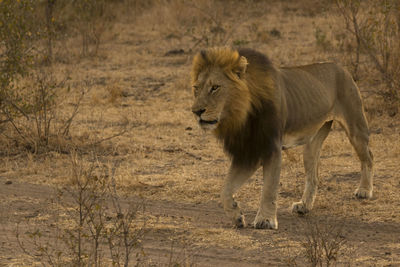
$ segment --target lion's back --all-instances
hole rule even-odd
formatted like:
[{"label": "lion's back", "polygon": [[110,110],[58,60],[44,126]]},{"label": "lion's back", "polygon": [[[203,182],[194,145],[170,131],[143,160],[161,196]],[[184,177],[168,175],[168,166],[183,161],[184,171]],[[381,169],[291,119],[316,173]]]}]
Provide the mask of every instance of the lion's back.
[{"label": "lion's back", "polygon": [[282,78],[281,87],[286,101],[287,111],[289,114],[286,129],[288,131],[300,129],[304,125],[312,124],[320,118],[338,115],[344,107],[352,105],[362,105],[359,91],[351,76],[346,70],[336,63],[316,63],[316,64],[294,67],[280,68],[279,72]]}]

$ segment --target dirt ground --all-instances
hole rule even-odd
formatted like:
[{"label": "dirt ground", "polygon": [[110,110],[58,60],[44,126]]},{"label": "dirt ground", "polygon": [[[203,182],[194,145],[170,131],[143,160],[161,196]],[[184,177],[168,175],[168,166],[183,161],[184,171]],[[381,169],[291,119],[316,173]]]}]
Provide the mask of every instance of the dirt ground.
[{"label": "dirt ground", "polygon": [[[307,238],[307,219],[321,226],[328,224],[336,226],[345,242],[342,246],[337,261],[338,265],[355,266],[400,266],[400,115],[389,116],[375,91],[379,86],[377,81],[363,80],[358,81],[364,100],[371,131],[371,148],[375,160],[374,197],[370,200],[357,200],[352,195],[360,180],[360,164],[344,132],[336,124],[325,142],[321,155],[319,190],[313,211],[305,218],[290,213],[290,205],[301,198],[304,182],[301,146],[284,153],[278,204],[279,230],[255,230],[249,226],[239,230],[232,227],[219,203],[219,193],[229,165],[229,160],[216,140],[199,129],[191,113],[190,63],[194,53],[208,46],[181,33],[181,28],[172,23],[165,27],[155,18],[153,23],[146,23],[149,17],[159,15],[158,20],[166,19],[165,12],[161,9],[143,14],[137,21],[121,20],[116,24],[101,45],[98,56],[80,60],[73,63],[59,63],[55,68],[70,68],[72,81],[81,82],[90,78],[90,89],[70,130],[82,144],[118,133],[120,124],[127,120],[129,129],[126,133],[106,141],[93,148],[103,163],[120,162],[114,175],[125,205],[143,199],[146,207],[144,215],[148,218],[147,231],[143,239],[143,249],[150,265],[169,265],[173,262],[183,265],[210,266],[286,266],[296,263],[301,266],[308,264],[304,243]],[[23,252],[17,242],[16,232],[58,222],[50,215],[57,188],[70,185],[70,155],[57,152],[35,155],[17,152],[11,148],[0,155],[0,266],[30,266],[38,261]],[[273,6],[260,10],[252,6],[252,15],[240,24],[230,38],[227,44],[254,48],[267,54],[277,66],[297,65],[332,60],[343,64],[341,54],[330,47],[323,49],[316,43],[315,30],[317,26],[326,30],[329,40],[336,28],[329,27],[338,18],[316,5],[306,8],[290,2],[272,0]],[[262,182],[260,169],[236,195],[248,222],[252,222],[257,210]],[[27,229],[17,229],[18,225]]]}]

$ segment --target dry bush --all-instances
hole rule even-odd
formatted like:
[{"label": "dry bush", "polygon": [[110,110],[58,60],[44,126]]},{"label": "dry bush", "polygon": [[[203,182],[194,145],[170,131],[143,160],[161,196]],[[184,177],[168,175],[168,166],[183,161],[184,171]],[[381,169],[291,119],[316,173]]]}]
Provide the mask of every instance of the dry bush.
[{"label": "dry bush", "polygon": [[[41,68],[41,69],[31,73],[16,87],[18,93],[18,97],[9,100],[9,104],[13,107],[15,111],[8,109],[3,110],[8,121],[8,125],[4,127],[2,134],[5,140],[12,140],[15,146],[19,146],[24,148],[33,153],[40,153],[50,151],[68,151],[68,146],[72,145],[71,141],[70,128],[76,115],[78,114],[81,102],[88,88],[79,88],[71,89],[68,83],[68,74],[63,74],[61,79],[57,79],[50,70]],[[77,97],[68,104],[71,108],[67,111],[60,112],[65,100],[74,95]]]},{"label": "dry bush", "polygon": [[346,246],[347,241],[343,232],[343,224],[340,222],[327,220],[319,221],[306,217],[302,225],[304,233],[304,239],[302,242],[302,246],[307,260],[311,266],[330,266],[341,262],[343,263],[341,258],[346,258],[347,247]]},{"label": "dry bush", "polygon": [[[34,24],[38,26],[40,35],[39,49],[44,56],[42,60],[44,63],[51,64],[55,60],[63,62],[68,62],[70,54],[74,54],[72,49],[67,45],[67,41],[72,40],[79,39],[79,45],[73,42],[73,46],[80,46],[80,56],[85,57],[97,55],[101,43],[103,39],[104,34],[111,29],[114,24],[118,7],[118,2],[111,0],[87,0],[83,1],[79,0],[46,0],[42,1],[35,1],[31,11],[35,16]],[[56,57],[54,52],[62,53]]]},{"label": "dry bush", "polygon": [[97,54],[102,37],[106,30],[111,29],[114,21],[114,16],[111,6],[112,1],[102,0],[88,0],[84,1],[76,0],[71,2],[72,16],[72,24],[76,31],[80,33],[82,44],[82,55],[85,56]]},{"label": "dry bush", "polygon": [[[35,1],[25,0],[21,1],[1,1],[0,6],[0,36],[3,41],[0,44],[0,114],[0,123],[2,127],[2,135],[9,139],[13,139],[17,144],[22,143],[25,147],[34,152],[38,152],[49,145],[50,136],[55,135],[60,132],[65,135],[68,131],[72,120],[76,114],[77,108],[67,120],[65,124],[58,125],[57,130],[53,129],[56,111],[59,104],[59,97],[65,86],[68,75],[58,82],[54,77],[51,68],[44,68],[38,63],[43,60],[40,56],[38,42],[41,37],[41,27],[33,23],[35,16],[36,8]],[[17,134],[13,135],[13,129]],[[79,107],[80,99],[77,103]]]},{"label": "dry bush", "polygon": [[[400,65],[397,63],[400,62],[400,3],[396,0],[374,1],[346,0],[336,0],[337,6],[344,20],[347,30],[351,35],[355,43],[354,48],[350,51],[355,54],[352,60],[354,77],[358,77],[358,73],[359,67],[362,63],[368,65],[368,67],[372,65],[380,75],[382,81],[386,84],[387,92],[381,92],[388,101],[399,101],[400,75]],[[365,63],[360,60],[364,54],[368,59]]]},{"label": "dry bush", "polygon": [[210,46],[221,46],[229,44],[241,45],[246,40],[233,40],[232,37],[237,28],[249,19],[249,15],[245,10],[245,6],[257,1],[241,1],[233,0],[228,3],[223,1],[211,0],[192,1],[174,0],[170,1],[166,0],[159,0],[154,2],[151,8],[141,17],[144,22],[153,24],[152,28],[156,28],[167,38],[175,38],[179,40],[183,38],[189,38],[193,44],[191,48]]},{"label": "dry bush", "polygon": [[91,159],[92,163],[87,163],[75,153],[71,153],[71,177],[72,186],[59,190],[53,209],[52,220],[48,220],[46,225],[21,234],[19,228],[16,233],[18,244],[24,253],[44,265],[57,266],[105,266],[109,264],[116,266],[127,266],[135,262],[137,266],[141,265],[144,258],[143,248],[141,243],[145,232],[146,221],[144,215],[144,203],[122,203],[117,191],[114,176],[117,165],[110,166],[101,163],[96,156]]},{"label": "dry bush", "polygon": [[31,20],[33,15],[30,11],[33,5],[31,1],[19,1],[5,0],[0,3],[0,92],[0,125],[10,121],[10,117],[13,117],[20,113],[19,107],[15,105],[15,101],[18,101],[19,96],[18,88],[15,82],[29,71],[33,64],[32,43],[34,38],[35,28],[31,27]]},{"label": "dry bush", "polygon": [[[53,0],[41,1],[25,0],[17,1],[5,0],[0,3],[0,66],[0,124],[1,144],[11,144],[15,147],[21,147],[35,153],[45,152],[51,150],[67,152],[74,145],[71,139],[71,126],[79,110],[83,97],[90,87],[85,80],[83,83],[70,82],[68,71],[64,73],[53,65],[53,48],[62,43],[66,35],[73,35],[75,30],[82,36],[82,55],[96,55],[102,35],[113,23],[113,9],[109,7],[115,3],[111,0],[93,1],[75,1]],[[115,135],[94,141],[88,145],[98,144],[126,132],[126,124],[122,123],[124,128]],[[115,89],[111,93],[112,102],[116,101],[118,93]]]}]

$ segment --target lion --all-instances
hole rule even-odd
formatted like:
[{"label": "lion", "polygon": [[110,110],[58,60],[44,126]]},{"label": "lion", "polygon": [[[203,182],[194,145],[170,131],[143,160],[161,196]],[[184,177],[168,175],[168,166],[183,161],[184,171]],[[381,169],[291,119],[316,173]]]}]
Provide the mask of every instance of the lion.
[{"label": "lion", "polygon": [[201,52],[194,57],[191,75],[194,98],[192,110],[201,128],[210,131],[220,140],[231,159],[231,165],[221,193],[221,199],[226,215],[232,219],[234,226],[240,228],[245,226],[245,218],[233,196],[246,180],[261,166],[263,167],[263,185],[260,205],[253,224],[254,228],[277,229],[277,197],[281,166],[281,151],[295,146],[304,145],[303,157],[306,176],[305,187],[301,200],[292,204],[292,211],[303,215],[312,209],[317,191],[318,176],[318,163],[322,144],[330,132],[333,121],[337,121],[344,129],[361,163],[361,181],[354,194],[358,198],[371,198],[373,191],[373,157],[369,147],[369,131],[359,90],[351,76],[345,69],[334,63],[320,63],[302,66],[276,68],[264,54],[250,49],[212,48]]}]

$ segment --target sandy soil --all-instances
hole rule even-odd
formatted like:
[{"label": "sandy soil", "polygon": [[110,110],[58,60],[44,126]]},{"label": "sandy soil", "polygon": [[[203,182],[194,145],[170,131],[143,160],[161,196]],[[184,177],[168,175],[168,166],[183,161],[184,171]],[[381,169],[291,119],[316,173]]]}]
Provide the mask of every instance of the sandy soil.
[{"label": "sandy soil", "polygon": [[[125,205],[143,199],[146,207],[145,215],[149,221],[143,244],[150,265],[167,265],[173,261],[182,264],[193,264],[199,266],[285,266],[295,262],[301,266],[308,263],[303,244],[307,237],[306,218],[319,225],[337,225],[346,242],[342,247],[338,261],[339,265],[362,266],[400,266],[400,178],[399,173],[400,151],[400,115],[388,116],[378,96],[370,93],[378,84],[370,81],[359,81],[369,118],[371,131],[371,147],[375,161],[374,197],[370,200],[357,200],[352,195],[360,180],[359,163],[343,131],[336,125],[325,142],[321,156],[320,187],[314,209],[307,218],[292,215],[289,209],[291,204],[301,198],[304,182],[301,148],[295,148],[284,154],[278,205],[279,231],[254,230],[250,226],[239,230],[232,228],[219,203],[219,191],[229,165],[229,160],[217,142],[199,129],[190,112],[191,92],[189,81],[190,63],[195,52],[206,45],[195,45],[197,41],[179,32],[178,26],[163,27],[158,22],[144,23],[150,14],[141,16],[142,22],[120,21],[102,44],[99,57],[79,60],[72,68],[71,79],[78,83],[90,78],[90,90],[71,129],[81,144],[116,134],[122,122],[128,120],[129,132],[106,141],[92,148],[102,163],[119,162],[115,177]],[[22,251],[15,240],[18,223],[20,233],[57,222],[51,215],[52,203],[58,188],[70,185],[70,155],[54,152],[38,155],[16,152],[11,149],[0,154],[0,266],[30,266],[36,261]],[[298,65],[317,61],[340,60],[336,52],[319,48],[315,40],[315,24],[325,29],[335,18],[317,8],[306,9],[276,1],[276,6],[263,12],[254,7],[252,16],[241,24],[227,44],[237,44],[246,41],[245,46],[255,48],[269,55],[276,65]],[[254,218],[257,210],[262,180],[259,170],[236,196],[249,222]],[[268,36],[256,38],[248,32],[253,30],[258,25],[257,31]],[[184,52],[166,53],[181,48]],[[277,28],[279,36],[270,32]],[[119,92],[116,98],[112,92]],[[89,161],[89,155],[83,159]]]}]

